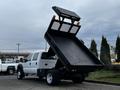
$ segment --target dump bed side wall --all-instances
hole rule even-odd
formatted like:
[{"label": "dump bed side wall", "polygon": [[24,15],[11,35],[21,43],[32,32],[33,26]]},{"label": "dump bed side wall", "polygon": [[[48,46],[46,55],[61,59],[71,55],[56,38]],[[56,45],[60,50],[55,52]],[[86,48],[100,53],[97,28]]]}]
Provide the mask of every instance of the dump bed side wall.
[{"label": "dump bed side wall", "polygon": [[49,32],[46,32],[45,37],[45,38],[54,52],[56,53],[59,58],[60,61],[61,59],[62,64],[68,68],[70,67],[70,64],[67,60],[63,54],[56,45],[56,44]]},{"label": "dump bed side wall", "polygon": [[95,56],[83,43],[76,37],[74,39],[78,46],[81,47],[82,47],[82,49],[86,52],[84,53],[89,54],[89,56],[94,63],[102,65],[100,64],[104,64],[98,59],[99,58]]},{"label": "dump bed side wall", "polygon": [[61,60],[63,60],[61,61],[65,63],[64,64],[76,66],[81,66],[79,65],[84,66],[84,65],[87,66],[85,65],[91,66],[93,65],[94,66],[102,63],[92,54],[91,53],[80,41],[81,40],[77,39],[74,35],[72,38],[72,36],[70,37],[64,34],[61,34],[64,36],[61,36],[60,32],[57,34],[55,30],[53,34],[53,32],[47,32],[45,36],[50,45],[50,47],[51,45],[53,49],[56,49],[55,52],[60,54],[61,52],[61,56],[59,55],[57,56],[61,57],[62,56]]},{"label": "dump bed side wall", "polygon": [[[71,65],[92,65],[101,64],[99,63],[95,62],[99,60],[95,58],[94,57],[94,61],[92,57],[91,58],[91,53],[87,52],[84,48],[85,48],[84,45],[79,45],[78,42],[77,42],[73,39],[66,38],[62,37],[55,36],[53,37],[56,43],[56,46],[59,47],[60,50]],[[82,44],[81,42],[80,44]]]}]

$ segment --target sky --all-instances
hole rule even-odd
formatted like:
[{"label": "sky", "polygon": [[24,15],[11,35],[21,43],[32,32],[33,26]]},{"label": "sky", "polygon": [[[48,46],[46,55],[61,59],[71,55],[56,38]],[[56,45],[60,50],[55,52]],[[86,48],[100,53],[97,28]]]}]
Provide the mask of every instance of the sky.
[{"label": "sky", "polygon": [[94,39],[98,45],[98,49],[99,49],[102,35],[104,35],[107,39],[109,44],[113,46],[115,46],[115,42],[116,38],[120,33],[120,10],[119,12],[120,6],[120,0],[0,0],[0,51],[5,50],[17,50],[17,43],[20,43],[20,50],[28,50],[39,49],[43,49],[45,48],[46,42],[44,38],[44,35],[47,29],[53,15],[55,15],[55,14],[51,7],[53,6],[57,6],[68,9],[77,13],[81,18],[81,28],[78,34],[77,35],[78,38],[83,40],[84,41],[86,46],[89,48],[91,40]]}]

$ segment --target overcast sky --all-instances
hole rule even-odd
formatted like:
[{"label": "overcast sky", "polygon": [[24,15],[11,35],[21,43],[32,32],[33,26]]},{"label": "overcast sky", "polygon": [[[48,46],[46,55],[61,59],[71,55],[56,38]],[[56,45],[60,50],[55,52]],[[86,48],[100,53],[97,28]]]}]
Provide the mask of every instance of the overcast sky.
[{"label": "overcast sky", "polygon": [[45,33],[52,17],[55,14],[51,8],[53,6],[57,6],[65,8],[74,11],[82,18],[81,21],[81,29],[78,34],[78,38],[83,40],[88,47],[90,43],[91,39],[95,39],[98,45],[100,45],[100,43],[102,35],[106,36],[108,40],[108,41],[111,45],[115,45],[115,42],[116,38],[120,33],[120,0],[0,0],[0,50],[7,49],[11,50],[12,49],[16,50],[17,48],[16,42],[17,43],[21,43],[20,48],[23,49],[41,49],[45,47],[44,33]]}]

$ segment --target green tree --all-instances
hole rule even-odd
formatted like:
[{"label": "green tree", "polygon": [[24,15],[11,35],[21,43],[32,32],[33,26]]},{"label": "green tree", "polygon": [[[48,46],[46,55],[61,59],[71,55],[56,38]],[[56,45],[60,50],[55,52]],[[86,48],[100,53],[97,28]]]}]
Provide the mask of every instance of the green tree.
[{"label": "green tree", "polygon": [[98,57],[97,46],[96,42],[94,41],[96,40],[91,40],[91,43],[90,50],[94,55]]},{"label": "green tree", "polygon": [[106,39],[103,35],[102,37],[101,45],[100,54],[100,60],[107,66],[111,65],[111,61],[110,50],[109,44],[108,44]]},{"label": "green tree", "polygon": [[116,62],[120,62],[120,37],[118,36],[116,41],[116,45],[115,52],[117,56]]}]

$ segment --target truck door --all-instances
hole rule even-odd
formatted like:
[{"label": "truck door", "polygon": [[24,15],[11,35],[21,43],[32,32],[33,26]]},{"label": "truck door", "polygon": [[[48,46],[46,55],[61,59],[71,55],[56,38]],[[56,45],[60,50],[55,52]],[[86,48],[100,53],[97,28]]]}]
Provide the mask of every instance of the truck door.
[{"label": "truck door", "polygon": [[27,58],[25,62],[24,64],[23,62],[23,67],[25,68],[23,68],[25,73],[30,73],[31,69],[31,62],[33,55],[34,54],[30,54]]},{"label": "truck door", "polygon": [[41,55],[40,66],[39,64],[41,70],[42,69],[50,69],[54,68],[58,59],[57,56],[53,55],[55,56],[49,56],[47,52],[43,52]]},{"label": "truck door", "polygon": [[38,65],[39,63],[38,64],[39,60],[39,57],[38,59],[39,53],[38,51],[36,54],[35,52],[31,62],[31,73],[33,74],[37,74]]}]

